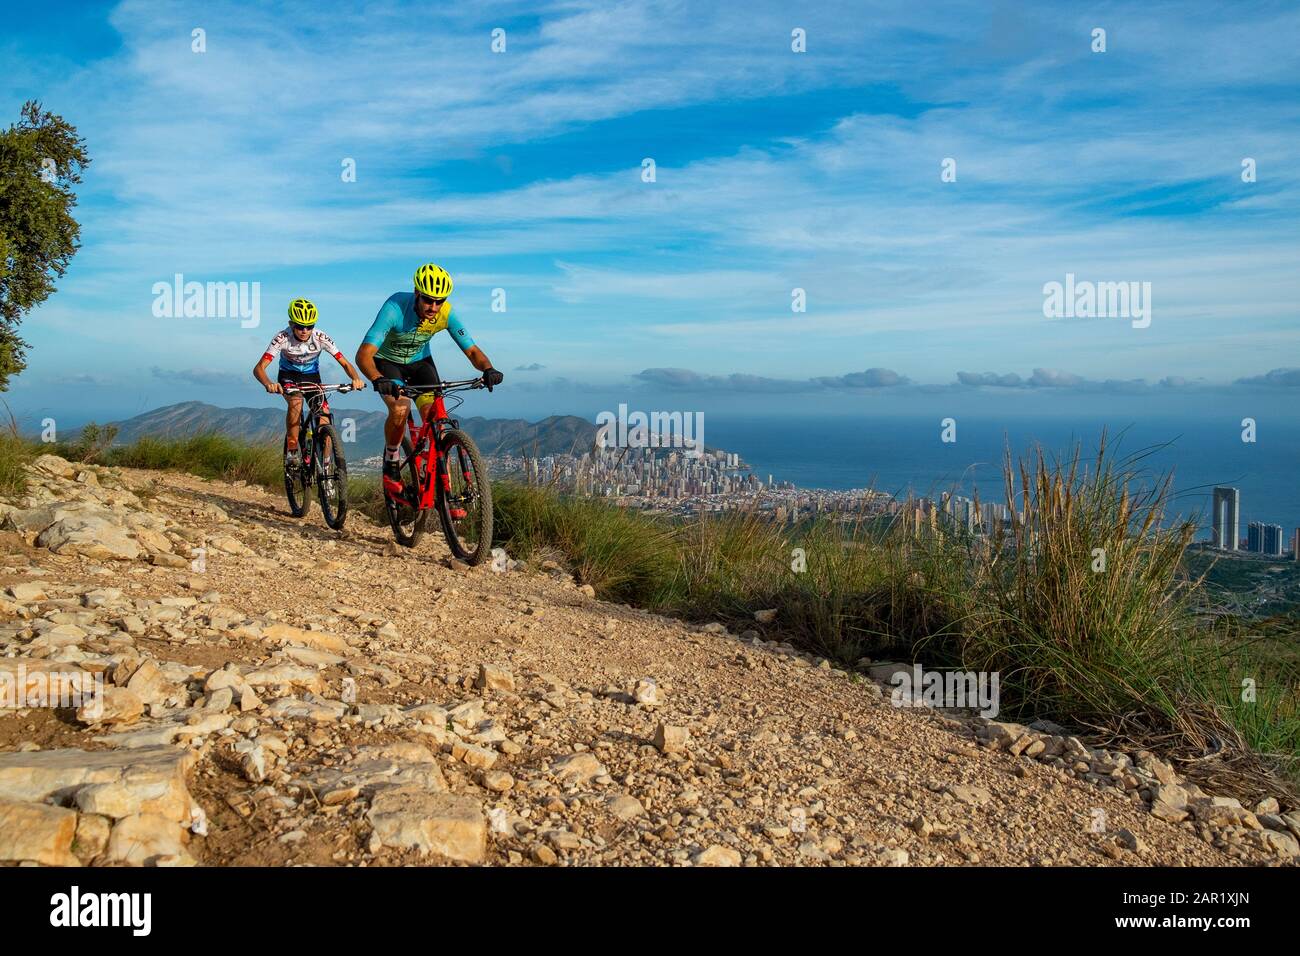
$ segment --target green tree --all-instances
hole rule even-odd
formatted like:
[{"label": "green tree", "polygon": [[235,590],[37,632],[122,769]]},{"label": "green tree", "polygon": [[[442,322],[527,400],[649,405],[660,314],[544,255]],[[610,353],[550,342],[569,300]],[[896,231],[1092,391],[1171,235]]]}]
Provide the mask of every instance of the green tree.
[{"label": "green tree", "polygon": [[0,134],[0,391],[6,391],[9,377],[23,371],[27,346],[18,333],[23,316],[55,291],[55,278],[62,277],[79,244],[79,225],[71,214],[77,200],[71,187],[81,181],[80,172],[91,162],[76,129],[59,116],[43,111],[37,101],[25,102],[19,122]]}]

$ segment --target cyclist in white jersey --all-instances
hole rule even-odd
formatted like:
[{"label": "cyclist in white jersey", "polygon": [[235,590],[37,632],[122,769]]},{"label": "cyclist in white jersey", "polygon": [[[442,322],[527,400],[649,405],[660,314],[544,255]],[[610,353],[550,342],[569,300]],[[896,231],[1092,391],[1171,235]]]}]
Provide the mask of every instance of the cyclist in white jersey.
[{"label": "cyclist in white jersey", "polygon": [[[286,383],[308,383],[321,384],[319,361],[322,351],[330,354],[342,367],[351,380],[353,389],[364,389],[364,381],[325,332],[315,327],[318,315],[316,306],[307,299],[294,299],[288,310],[290,324],[273,338],[253,371],[254,376],[268,393],[283,395],[288,404],[286,419],[286,464],[292,466],[300,463],[299,440],[302,394],[296,391],[285,393],[281,387]],[[278,356],[279,362],[277,381],[271,381],[265,372],[269,363]],[[328,414],[329,409],[327,401],[322,409]],[[322,421],[329,421],[327,414],[322,417]]]}]

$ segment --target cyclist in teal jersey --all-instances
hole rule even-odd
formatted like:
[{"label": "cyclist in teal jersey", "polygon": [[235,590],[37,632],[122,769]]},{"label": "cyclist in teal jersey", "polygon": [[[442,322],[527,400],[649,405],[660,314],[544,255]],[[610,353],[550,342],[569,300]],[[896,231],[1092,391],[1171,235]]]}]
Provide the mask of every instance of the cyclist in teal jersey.
[{"label": "cyclist in teal jersey", "polygon": [[[446,330],[476,369],[482,372],[485,385],[490,389],[504,380],[457,316],[448,298],[452,290],[452,280],[447,272],[431,262],[418,267],[414,277],[415,291],[392,294],[380,309],[356,354],[357,368],[372,381],[388,408],[385,432],[384,475],[397,480],[400,444],[407,427],[409,404],[400,397],[400,385],[434,385],[440,380],[431,354],[430,341],[437,332]],[[432,393],[424,393],[415,402],[423,417],[427,404],[433,401]]]}]

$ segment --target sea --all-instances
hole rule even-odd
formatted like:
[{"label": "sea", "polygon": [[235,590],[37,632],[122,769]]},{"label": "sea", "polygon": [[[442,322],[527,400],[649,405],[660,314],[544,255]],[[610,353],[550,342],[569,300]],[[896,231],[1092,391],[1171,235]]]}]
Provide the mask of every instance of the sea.
[{"label": "sea", "polygon": [[1104,428],[1111,452],[1136,474],[1137,481],[1149,483],[1173,471],[1173,513],[1196,518],[1208,537],[1213,487],[1230,486],[1241,491],[1240,526],[1242,538],[1250,521],[1282,525],[1287,548],[1300,521],[1300,423],[1273,423],[1252,442],[1243,441],[1241,431],[1193,420],[1085,421],[980,419],[962,416],[953,442],[943,442],[938,418],[899,418],[751,419],[713,414],[707,419],[706,445],[738,453],[762,480],[788,481],[801,488],[848,489],[869,487],[900,496],[911,494],[935,498],[945,490],[968,496],[978,488],[981,500],[1005,502],[1001,465],[1008,446],[1015,458],[1040,445],[1048,455],[1064,456],[1077,444],[1094,454]]}]

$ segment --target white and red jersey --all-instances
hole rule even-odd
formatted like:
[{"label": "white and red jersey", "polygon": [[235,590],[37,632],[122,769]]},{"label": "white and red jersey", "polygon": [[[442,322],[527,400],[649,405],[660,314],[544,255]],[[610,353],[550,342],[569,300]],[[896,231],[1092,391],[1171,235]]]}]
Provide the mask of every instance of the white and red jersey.
[{"label": "white and red jersey", "polygon": [[279,369],[309,374],[319,372],[319,359],[322,352],[328,353],[341,361],[342,355],[335,343],[324,331],[314,328],[306,340],[302,341],[297,338],[290,327],[286,327],[273,338],[265,351],[263,359],[269,360],[279,356]]}]

